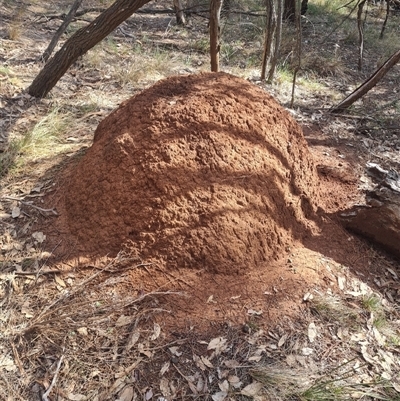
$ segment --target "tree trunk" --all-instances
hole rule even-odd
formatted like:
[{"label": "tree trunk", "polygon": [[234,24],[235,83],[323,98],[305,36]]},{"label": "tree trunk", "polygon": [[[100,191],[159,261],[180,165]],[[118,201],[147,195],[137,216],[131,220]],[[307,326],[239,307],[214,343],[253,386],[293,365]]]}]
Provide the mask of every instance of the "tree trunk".
[{"label": "tree trunk", "polygon": [[75,16],[77,11],[81,4],[83,0],[75,0],[75,1],[66,17],[61,25],[53,37],[49,45],[42,55],[42,59],[46,62],[49,58],[54,49],[63,33],[64,33],[70,23]]},{"label": "tree trunk", "polygon": [[210,5],[210,46],[211,68],[211,72],[218,72],[219,68],[220,36],[220,16],[222,4],[222,0],[211,0]]},{"label": "tree trunk", "polygon": [[385,19],[383,23],[380,35],[380,39],[383,39],[385,28],[386,30],[386,27],[390,12],[390,1],[388,0],[386,0],[386,14]]},{"label": "tree trunk", "polygon": [[182,0],[173,0],[174,7],[176,15],[176,20],[178,25],[185,25],[186,23],[184,11],[183,12],[184,8],[182,4]]},{"label": "tree trunk", "polygon": [[116,0],[113,4],[88,25],[77,31],[47,63],[34,80],[28,89],[28,93],[32,96],[41,98],[46,96],[75,61],[103,39],[138,9],[151,0]]},{"label": "tree trunk", "polygon": [[357,22],[358,29],[359,35],[359,54],[358,67],[358,71],[361,71],[363,66],[364,46],[364,22],[362,19],[362,15],[364,6],[367,0],[361,0],[359,4],[358,3]]},{"label": "tree trunk", "polygon": [[267,80],[268,82],[272,82],[275,74],[276,66],[278,62],[282,33],[282,20],[283,4],[283,0],[278,0],[277,9],[277,19],[275,37],[274,51],[271,57],[270,64],[270,68]]},{"label": "tree trunk", "polygon": [[295,20],[296,18],[296,49],[295,53],[297,58],[297,64],[294,69],[293,79],[292,86],[292,94],[291,98],[290,107],[293,108],[295,95],[295,91],[296,81],[297,75],[301,68],[302,54],[302,34],[301,11],[301,0],[296,0]]},{"label": "tree trunk", "polygon": [[276,15],[275,11],[274,0],[266,0],[266,10],[267,16],[265,34],[264,50],[263,54],[261,74],[261,81],[265,80],[266,76],[266,69],[269,63],[271,56],[272,48],[272,44],[275,36],[276,20]]}]

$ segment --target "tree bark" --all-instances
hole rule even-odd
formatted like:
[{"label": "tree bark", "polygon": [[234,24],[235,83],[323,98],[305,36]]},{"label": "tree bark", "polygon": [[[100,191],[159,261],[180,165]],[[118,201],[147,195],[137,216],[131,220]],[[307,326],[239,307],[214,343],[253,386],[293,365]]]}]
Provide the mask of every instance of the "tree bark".
[{"label": "tree bark", "polygon": [[341,112],[349,107],[356,101],[364,95],[376,85],[386,74],[390,69],[400,61],[400,50],[396,51],[381,67],[377,69],[373,75],[369,78],[339,104],[330,110],[333,113]]},{"label": "tree bark", "polygon": [[176,20],[178,25],[185,25],[186,23],[184,11],[183,12],[184,8],[182,4],[182,0],[173,0],[174,7],[176,15]]},{"label": "tree bark", "polygon": [[75,1],[66,17],[61,25],[53,37],[49,45],[42,55],[42,59],[46,62],[49,58],[54,49],[63,33],[64,33],[70,23],[75,16],[78,9],[83,1],[84,0],[75,0]]},{"label": "tree bark", "polygon": [[46,96],[75,61],[102,40],[124,21],[128,18],[138,9],[151,0],[116,0],[112,5],[97,17],[94,21],[77,31],[48,62],[40,72],[28,89],[28,93],[32,96],[41,98]]},{"label": "tree bark", "polygon": [[209,25],[210,33],[210,47],[211,69],[212,72],[219,72],[219,63],[220,41],[220,16],[222,5],[222,0],[211,0],[210,5],[210,27]]}]

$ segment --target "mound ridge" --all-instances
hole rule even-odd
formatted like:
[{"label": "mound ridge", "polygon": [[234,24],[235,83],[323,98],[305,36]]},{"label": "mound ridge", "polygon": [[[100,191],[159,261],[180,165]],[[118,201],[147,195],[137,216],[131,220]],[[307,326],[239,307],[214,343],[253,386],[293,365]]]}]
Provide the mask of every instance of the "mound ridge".
[{"label": "mound ridge", "polygon": [[106,255],[114,256],[122,249],[133,251],[143,258],[156,258],[171,267],[188,267],[216,272],[237,273],[278,258],[289,244],[308,235],[315,226],[311,218],[318,202],[318,177],[300,127],[286,111],[266,92],[243,79],[224,73],[205,73],[197,75],[173,77],[164,80],[126,101],[99,124],[95,134],[93,144],[79,161],[67,171],[69,178],[63,188],[61,211],[65,224],[64,231],[75,240],[74,254],[94,258]]}]

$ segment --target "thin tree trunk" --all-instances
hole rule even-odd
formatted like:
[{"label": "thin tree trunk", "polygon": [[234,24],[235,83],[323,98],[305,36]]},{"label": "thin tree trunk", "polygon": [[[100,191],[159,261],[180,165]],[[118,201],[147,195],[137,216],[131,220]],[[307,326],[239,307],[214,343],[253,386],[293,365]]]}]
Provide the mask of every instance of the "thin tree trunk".
[{"label": "thin tree trunk", "polygon": [[275,28],[276,24],[274,24],[274,0],[266,0],[266,10],[267,16],[265,34],[265,39],[263,57],[262,61],[261,76],[261,81],[265,80],[266,74],[266,70],[270,60],[271,56],[271,50],[275,32]]},{"label": "thin tree trunk", "polygon": [[361,71],[362,69],[363,63],[364,43],[364,21],[362,20],[362,16],[363,8],[367,0],[363,0],[359,3],[358,7],[357,18],[357,23],[359,35],[359,51],[358,70]]},{"label": "thin tree trunk", "polygon": [[47,95],[74,62],[108,35],[119,25],[128,18],[138,9],[151,0],[116,0],[110,7],[103,12],[93,21],[85,27],[78,30],[47,63],[34,80],[28,89],[28,93],[32,96],[41,98]]},{"label": "thin tree trunk", "polygon": [[42,60],[46,62],[49,58],[54,49],[63,33],[64,33],[70,23],[75,16],[78,9],[83,1],[84,0],[75,0],[75,1],[66,17],[61,25],[53,37],[49,45],[42,55]]},{"label": "thin tree trunk", "polygon": [[347,97],[343,101],[333,108],[331,110],[332,113],[340,112],[346,109],[352,105],[356,101],[364,95],[376,85],[386,74],[390,69],[400,61],[400,50],[396,51],[381,67],[377,69],[373,75],[369,78]]},{"label": "thin tree trunk", "polygon": [[383,39],[384,33],[384,32],[386,28],[387,23],[390,11],[390,1],[388,0],[386,0],[386,16],[382,26],[382,29],[380,35],[380,39]]},{"label": "thin tree trunk", "polygon": [[292,94],[291,99],[290,106],[292,109],[294,102],[296,81],[297,75],[301,68],[302,45],[302,35],[301,12],[301,0],[296,0],[296,29],[297,35],[296,48],[297,64],[294,70],[293,80],[292,87]]},{"label": "thin tree trunk", "polygon": [[211,0],[210,5],[210,46],[211,68],[211,72],[219,72],[219,63],[220,41],[220,16],[222,5],[222,0]]},{"label": "thin tree trunk", "polygon": [[182,4],[182,0],[173,0],[174,7],[176,15],[176,20],[178,25],[185,25],[186,23],[185,15],[183,9],[184,11],[184,8]]},{"label": "thin tree trunk", "polygon": [[283,0],[278,0],[277,9],[277,20],[275,36],[275,41],[274,52],[271,58],[270,64],[270,68],[267,81],[271,83],[273,79],[275,74],[276,66],[278,61],[281,41],[282,33],[282,29],[283,7]]}]

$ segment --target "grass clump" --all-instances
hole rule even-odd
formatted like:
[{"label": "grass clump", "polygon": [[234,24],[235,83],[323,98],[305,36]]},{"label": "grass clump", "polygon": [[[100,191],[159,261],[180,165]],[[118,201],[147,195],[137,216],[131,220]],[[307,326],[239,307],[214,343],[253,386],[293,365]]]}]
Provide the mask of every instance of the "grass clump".
[{"label": "grass clump", "polygon": [[49,114],[44,117],[25,135],[18,142],[19,153],[32,158],[36,158],[49,155],[54,153],[54,147],[60,143],[59,139],[62,133],[63,133],[68,129],[69,123],[68,115],[62,114],[58,108],[54,108]]},{"label": "grass clump", "polygon": [[345,327],[353,327],[360,323],[360,317],[358,311],[354,309],[347,306],[342,299],[333,295],[328,295],[324,296],[318,296],[312,299],[310,307],[311,311],[315,314],[320,318],[325,321],[338,324]]},{"label": "grass clump", "polygon": [[381,312],[383,307],[381,301],[375,294],[369,294],[371,295],[364,296],[362,299],[361,303],[363,308],[369,312]]},{"label": "grass clump", "polygon": [[28,131],[19,137],[11,140],[8,146],[7,151],[1,154],[0,159],[0,176],[3,176],[12,169],[18,169],[24,166],[29,162],[36,161],[41,158],[56,154],[62,150],[66,145],[62,144],[60,137],[64,133],[70,128],[70,122],[69,115],[61,113],[58,108],[54,108]]}]

